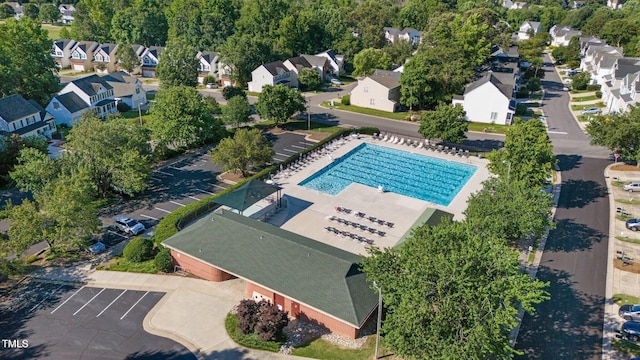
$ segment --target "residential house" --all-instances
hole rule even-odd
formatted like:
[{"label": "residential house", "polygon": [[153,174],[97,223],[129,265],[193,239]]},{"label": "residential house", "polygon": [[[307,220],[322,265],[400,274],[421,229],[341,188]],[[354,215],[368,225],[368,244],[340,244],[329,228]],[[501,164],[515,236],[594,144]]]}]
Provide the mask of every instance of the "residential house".
[{"label": "residential house", "polygon": [[385,33],[385,39],[390,43],[394,43],[399,40],[411,42],[411,44],[418,44],[421,42],[422,32],[416,29],[407,27],[401,30],[396,28],[388,27],[384,27],[383,29]]},{"label": "residential house", "polygon": [[622,48],[610,46],[603,42],[590,41],[585,43],[585,47],[583,50],[583,54],[581,61],[580,70],[590,72],[592,81],[592,83],[602,84],[613,75],[617,59],[623,56]]},{"label": "residential house", "polygon": [[57,124],[64,124],[71,126],[72,122],[80,118],[84,112],[91,110],[99,116],[103,117],[108,114],[117,112],[114,88],[103,78],[95,74],[89,76],[71,81],[53,98],[47,106],[46,110],[53,115]]},{"label": "residential house", "polygon": [[248,84],[248,90],[251,92],[261,92],[263,87],[266,85],[274,85],[281,84],[292,87],[297,87],[298,85],[296,72],[289,69],[285,66],[283,62],[278,60],[276,61],[261,65],[251,73],[252,79]]},{"label": "residential house", "polygon": [[76,10],[73,4],[60,4],[59,6],[59,10],[61,14],[61,22],[64,24],[70,24],[73,22],[74,18],[74,14]]},{"label": "residential house", "polygon": [[23,13],[21,3],[17,2],[6,2],[4,3],[8,5],[13,9],[14,13],[14,18],[18,20],[23,16]]},{"label": "residential house", "polygon": [[621,113],[629,111],[631,105],[637,105],[640,100],[640,58],[621,57],[616,60],[615,66],[615,70],[612,76],[603,83],[601,88],[602,94],[602,102],[606,104],[607,113]]},{"label": "residential house", "polygon": [[362,328],[375,317],[379,297],[359,267],[360,256],[274,226],[230,211],[218,209],[164,241],[162,245],[170,249],[173,264],[183,270],[207,280],[220,282],[239,277],[245,281],[246,296],[257,301],[265,299],[288,313],[289,317],[317,323],[332,332],[351,339],[358,337]]},{"label": "residential house", "polygon": [[94,52],[93,67],[95,72],[101,74],[106,74],[111,73],[117,70],[117,51],[118,45],[111,43],[106,43],[100,45],[98,49]]},{"label": "residential house", "polygon": [[159,46],[151,46],[145,49],[141,56],[141,71],[143,77],[156,77],[156,68],[159,62],[159,59],[164,48]]},{"label": "residential house", "polygon": [[524,2],[514,2],[510,0],[504,0],[502,6],[508,9],[513,9],[511,10],[520,9],[524,9],[529,8],[529,7],[528,3]]},{"label": "residential house", "polygon": [[211,51],[201,51],[203,52],[198,52],[196,56],[199,61],[198,76],[198,83],[202,84],[205,76],[213,76],[217,78],[218,74],[219,54],[215,52]]},{"label": "residential house", "polygon": [[0,99],[0,133],[5,134],[16,134],[22,137],[36,136],[39,137],[51,138],[51,135],[56,132],[56,127],[52,116],[46,111],[36,102],[32,100],[27,101],[20,94],[15,94]]},{"label": "residential house", "polygon": [[[142,72],[141,68],[143,55],[146,50],[146,47],[142,45],[136,44],[132,44],[131,47],[138,58],[139,62],[139,65],[133,68],[131,72],[131,74],[141,74]],[[116,62],[116,70],[120,71],[121,70],[127,71],[128,70],[122,68],[120,64],[120,59],[118,58]],[[116,55],[118,55],[117,52]]]},{"label": "residential house", "polygon": [[344,55],[340,55],[336,54],[333,50],[328,50],[314,55],[324,57],[329,60],[329,64],[332,70],[333,76],[339,76],[340,72],[344,71]]},{"label": "residential house", "polygon": [[583,7],[586,6],[586,1],[582,0],[574,0],[573,2],[572,0],[571,7],[573,9],[578,9]]},{"label": "residential house", "polygon": [[568,46],[570,42],[573,37],[582,35],[581,31],[572,29],[569,25],[555,25],[550,28],[549,33],[551,37],[551,46]]},{"label": "residential house", "polygon": [[322,80],[330,80],[333,74],[332,69],[327,58],[321,56],[309,55],[304,54],[297,57],[295,57],[285,60],[283,63],[288,70],[295,72],[297,76],[301,70],[305,68],[313,69],[317,71],[319,75]]},{"label": "residential house", "polygon": [[70,61],[72,70],[83,71],[88,71],[93,69],[93,64],[94,54],[98,49],[100,45],[99,43],[92,41],[81,41],[76,43],[74,47],[72,48]]},{"label": "residential house", "polygon": [[69,39],[61,39],[54,41],[52,46],[51,55],[59,68],[67,68],[71,66],[71,57],[72,49],[76,46],[76,41]]},{"label": "residential house", "polygon": [[517,40],[519,41],[528,39],[541,31],[541,24],[540,22],[530,21],[525,21],[520,27],[517,36]]},{"label": "residential house", "polygon": [[137,77],[131,76],[124,71],[118,71],[102,77],[102,79],[112,86],[116,103],[116,104],[123,103],[132,109],[137,109],[138,107],[147,103],[146,92],[143,88],[142,83]]},{"label": "residential house", "polygon": [[502,68],[501,71],[489,71],[484,76],[468,85],[465,90],[464,95],[456,95],[451,103],[455,106],[458,105],[462,106],[466,114],[465,117],[468,121],[482,123],[508,125],[512,123],[515,110],[512,101],[516,87],[517,78],[517,74],[507,71],[514,68],[513,64],[511,67]]},{"label": "residential house", "polygon": [[357,86],[351,92],[350,101],[352,105],[380,110],[390,112],[398,111],[400,98],[400,85],[399,81],[401,73],[392,71],[376,70],[375,74],[358,81]]},{"label": "residential house", "polygon": [[616,9],[620,9],[623,7],[624,3],[622,0],[607,0],[607,7],[614,10]]}]

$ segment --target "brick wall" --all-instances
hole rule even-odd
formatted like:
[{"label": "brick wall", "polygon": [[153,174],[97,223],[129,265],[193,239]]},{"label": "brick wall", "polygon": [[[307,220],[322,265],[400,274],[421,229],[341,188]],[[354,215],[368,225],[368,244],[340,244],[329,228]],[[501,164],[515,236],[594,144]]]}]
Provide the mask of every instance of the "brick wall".
[{"label": "brick wall", "polygon": [[231,279],[233,276],[221,270],[202,262],[201,261],[183,253],[178,252],[172,249],[171,252],[172,261],[175,266],[180,266],[183,270],[201,278],[212,281],[219,282]]}]

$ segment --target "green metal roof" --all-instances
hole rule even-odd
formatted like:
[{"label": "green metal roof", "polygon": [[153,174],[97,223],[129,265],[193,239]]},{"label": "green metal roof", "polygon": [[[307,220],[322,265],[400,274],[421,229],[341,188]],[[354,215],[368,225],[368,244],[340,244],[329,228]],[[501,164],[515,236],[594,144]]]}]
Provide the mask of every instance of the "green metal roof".
[{"label": "green metal roof", "polygon": [[319,310],[356,327],[362,326],[377,305],[377,295],[366,281],[366,275],[358,269],[358,263],[362,260],[359,256],[268,224],[224,210],[218,210],[162,242],[165,246],[196,258],[234,275],[256,283],[299,302]]},{"label": "green metal roof", "polygon": [[220,196],[213,200],[216,204],[226,205],[236,210],[243,211],[255,203],[275,192],[282,188],[278,186],[253,179],[252,180],[232,191],[226,194]]},{"label": "green metal roof", "polygon": [[453,219],[453,214],[438,209],[432,208],[427,208],[419,217],[414,223],[411,227],[399,240],[394,246],[394,248],[398,248],[413,234],[413,230],[425,224],[432,226],[436,226],[440,224],[444,219],[448,218],[449,220]]}]

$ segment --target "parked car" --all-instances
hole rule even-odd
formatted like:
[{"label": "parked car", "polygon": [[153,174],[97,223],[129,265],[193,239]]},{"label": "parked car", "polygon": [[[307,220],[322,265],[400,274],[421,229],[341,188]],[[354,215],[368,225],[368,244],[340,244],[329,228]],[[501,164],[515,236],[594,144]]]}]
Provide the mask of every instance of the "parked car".
[{"label": "parked car", "polygon": [[582,110],[582,114],[584,115],[589,114],[600,114],[602,110],[600,108],[596,107],[590,107]]},{"label": "parked car", "polygon": [[631,304],[627,304],[620,307],[619,312],[619,316],[623,317],[626,320],[640,320],[640,304],[636,304],[632,305]]},{"label": "parked car", "polygon": [[90,253],[95,255],[103,252],[106,250],[106,246],[101,242],[97,241],[99,242],[94,243],[93,245],[89,246],[88,250]]},{"label": "parked car", "polygon": [[640,183],[631,183],[624,185],[623,190],[631,192],[640,191]]},{"label": "parked car", "polygon": [[570,70],[566,73],[568,76],[572,76],[577,74],[581,72],[578,70]]},{"label": "parked car", "polygon": [[640,339],[640,321],[626,321],[622,326],[620,331],[621,337],[627,340],[635,342]]},{"label": "parked car", "polygon": [[564,91],[570,91],[570,88],[567,86],[565,86],[561,89]]},{"label": "parked car", "polygon": [[125,233],[133,235],[137,235],[145,231],[145,226],[138,221],[125,216],[120,216],[116,218],[115,223],[117,229]]},{"label": "parked car", "polygon": [[574,81],[570,78],[565,78],[563,81],[564,84],[570,84]]},{"label": "parked car", "polygon": [[338,85],[342,85],[342,83],[339,79],[333,78],[330,80],[331,84]]},{"label": "parked car", "polygon": [[626,221],[626,228],[632,230],[632,231],[636,231],[640,230],[640,219],[636,218],[637,219],[631,219]]}]

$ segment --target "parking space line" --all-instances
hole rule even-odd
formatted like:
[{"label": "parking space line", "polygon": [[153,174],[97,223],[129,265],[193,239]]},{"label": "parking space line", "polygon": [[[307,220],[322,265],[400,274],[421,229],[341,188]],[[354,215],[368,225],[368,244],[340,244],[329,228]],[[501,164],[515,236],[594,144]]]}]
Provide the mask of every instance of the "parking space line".
[{"label": "parking space line", "polygon": [[173,177],[175,175],[167,172],[165,172],[158,170],[156,170],[156,172],[164,175],[171,176]]},{"label": "parking space line", "polygon": [[282,159],[274,157],[273,156],[273,160],[277,161],[278,162],[282,162],[286,160],[287,159]]},{"label": "parking space line", "polygon": [[80,288],[68,298],[51,312],[51,314],[52,314],[58,310],[61,307],[65,304],[79,292],[86,287],[84,286],[83,286]]},{"label": "parking space line", "polygon": [[174,204],[177,205],[181,206],[182,207],[186,206],[187,205],[174,201],[169,201],[169,202]]},{"label": "parking space line", "polygon": [[278,155],[283,156],[286,158],[287,158],[290,156],[286,154],[278,153],[277,152],[274,154]]},{"label": "parking space line", "polygon": [[109,233],[117,235],[124,238],[126,238],[128,237],[124,235],[114,231],[110,230],[108,230]]},{"label": "parking space line", "polygon": [[74,313],[73,312],[73,316],[74,316],[84,308],[90,303],[97,297],[106,289],[104,288],[103,288],[87,302],[79,309]]},{"label": "parking space line", "polygon": [[160,179],[155,177],[151,177],[149,178],[155,181],[163,181]]},{"label": "parking space line", "polygon": [[183,169],[176,167],[172,165],[169,165],[166,167],[177,170],[182,171]]},{"label": "parking space line", "polygon": [[189,198],[194,199],[199,201],[200,199],[196,197],[192,196],[189,196]]},{"label": "parking space line", "polygon": [[209,161],[205,159],[201,159],[198,161],[207,162]]},{"label": "parking space line", "polygon": [[223,190],[227,188],[224,187],[219,185],[213,184],[213,186]]},{"label": "parking space line", "polygon": [[143,217],[158,221],[159,219],[154,217],[143,214],[140,214],[141,217]]},{"label": "parking space line", "polygon": [[161,208],[155,207],[154,207],[155,209],[166,213],[170,213],[172,212]]},{"label": "parking space line", "polygon": [[128,290],[126,289],[125,289],[109,304],[97,315],[95,316],[98,317],[101,315],[114,303]]},{"label": "parking space line", "polygon": [[38,307],[45,301],[54,293],[64,286],[64,284],[63,284],[58,287],[58,288],[51,292],[36,305],[31,308],[30,311],[31,312],[35,310]]},{"label": "parking space line", "polygon": [[214,193],[207,191],[197,188],[195,189],[203,193],[205,193],[210,195],[214,195]]},{"label": "parking space line", "polygon": [[121,321],[138,303],[150,292],[148,291],[144,293],[140,299],[134,303],[120,319]]},{"label": "parking space line", "polygon": [[292,148],[302,149],[306,149],[306,147],[294,145],[291,145]]},{"label": "parking space line", "polygon": [[297,153],[298,151],[287,149],[283,149],[283,151],[287,151],[293,153]]}]

